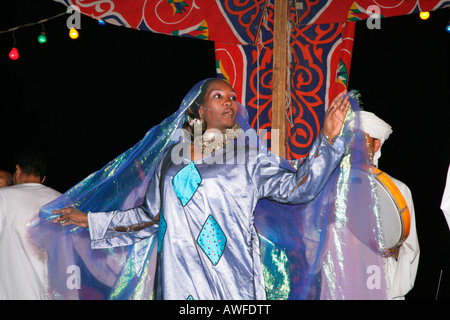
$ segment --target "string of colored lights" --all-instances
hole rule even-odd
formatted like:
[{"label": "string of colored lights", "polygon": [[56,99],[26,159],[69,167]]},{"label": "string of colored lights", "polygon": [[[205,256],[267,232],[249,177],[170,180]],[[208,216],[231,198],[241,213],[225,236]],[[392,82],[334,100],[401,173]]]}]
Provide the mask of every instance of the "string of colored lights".
[{"label": "string of colored lights", "polygon": [[11,50],[9,53],[9,58],[12,60],[18,60],[19,58],[19,52],[18,52],[16,40],[14,32],[16,30],[41,24],[42,27],[41,32],[37,39],[39,43],[44,44],[48,41],[47,40],[43,23],[44,23],[62,16],[67,14],[65,13],[67,12],[63,12],[58,14],[38,21],[17,26],[6,30],[0,31],[0,34],[11,32],[12,32],[13,38],[13,45]]},{"label": "string of colored lights", "polygon": [[[45,29],[43,23],[47,22],[65,15],[70,12],[66,11],[44,19],[38,20],[40,21],[25,24],[21,25],[5,30],[0,30],[0,34],[12,32],[13,40],[13,45],[11,50],[9,54],[10,59],[15,60],[19,59],[19,52],[18,52],[16,40],[14,32],[16,30],[41,24],[41,31],[38,37],[37,36],[37,41],[41,44],[46,44],[47,40]],[[78,30],[74,27],[69,28],[69,37],[72,39],[77,39],[79,36]],[[97,19],[100,26],[104,26],[106,23],[101,19]]]},{"label": "string of colored lights", "polygon": [[[37,39],[39,43],[44,44],[47,42],[47,39],[43,23],[47,22],[67,14],[68,12],[66,11],[50,17],[34,22],[21,25],[5,30],[0,30],[0,34],[12,32],[14,41],[13,46],[8,56],[13,60],[17,60],[19,57],[19,53],[17,47],[14,31],[23,28],[30,27],[36,25],[41,24],[42,27],[41,32]],[[69,37],[72,39],[76,39],[79,37],[79,33],[75,27],[71,27],[69,31]],[[430,12],[420,12],[419,17],[423,20],[427,20],[430,16]],[[446,31],[450,34],[450,20],[446,27]],[[101,19],[98,19],[99,25],[104,26],[105,22]]]},{"label": "string of colored lights", "polygon": [[40,20],[36,22],[26,24],[17,26],[6,30],[0,31],[0,35],[1,34],[14,31],[19,29],[28,27],[43,23],[57,18],[66,14],[66,12],[63,12],[56,15]]}]

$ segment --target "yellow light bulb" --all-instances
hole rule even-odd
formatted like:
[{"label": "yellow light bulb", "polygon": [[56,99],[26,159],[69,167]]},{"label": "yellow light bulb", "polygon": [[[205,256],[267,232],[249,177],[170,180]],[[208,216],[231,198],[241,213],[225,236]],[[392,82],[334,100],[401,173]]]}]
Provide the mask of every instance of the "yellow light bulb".
[{"label": "yellow light bulb", "polygon": [[79,33],[78,32],[75,28],[71,28],[69,31],[69,37],[72,39],[77,39],[79,37]]},{"label": "yellow light bulb", "polygon": [[419,15],[422,20],[425,20],[429,18],[430,17],[430,13],[428,12],[420,12],[420,15]]}]

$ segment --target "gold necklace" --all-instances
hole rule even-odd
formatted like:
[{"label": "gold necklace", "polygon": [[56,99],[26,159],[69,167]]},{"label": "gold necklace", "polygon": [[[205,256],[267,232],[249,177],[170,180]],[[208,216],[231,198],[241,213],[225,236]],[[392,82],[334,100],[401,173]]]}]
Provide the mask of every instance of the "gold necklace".
[{"label": "gold necklace", "polygon": [[207,130],[204,134],[199,136],[194,139],[193,143],[198,149],[202,151],[203,156],[208,155],[215,151],[225,147],[228,140],[233,140],[237,138],[242,130],[237,122],[233,127],[229,129],[228,128],[224,134],[216,130],[209,131]]}]

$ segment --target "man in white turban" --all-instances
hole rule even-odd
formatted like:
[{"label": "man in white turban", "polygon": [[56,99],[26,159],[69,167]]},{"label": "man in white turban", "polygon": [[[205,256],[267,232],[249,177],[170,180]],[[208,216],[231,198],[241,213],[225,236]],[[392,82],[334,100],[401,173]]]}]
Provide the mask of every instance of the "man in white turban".
[{"label": "man in white turban", "polygon": [[373,165],[378,168],[378,161],[381,156],[381,147],[385,141],[389,138],[390,134],[393,132],[391,126],[371,112],[364,111],[360,111],[360,117],[361,127],[362,131],[366,133],[371,139],[373,151]]},{"label": "man in white turban", "polygon": [[[414,209],[412,197],[410,189],[402,182],[388,175],[402,194],[408,206],[410,215],[410,234],[400,247],[395,248],[391,251],[392,255],[385,260],[387,269],[386,275],[390,299],[404,299],[404,296],[412,289],[414,284],[418,266],[420,250],[417,236]],[[391,126],[371,112],[364,111],[360,111],[361,130],[366,134],[366,140],[369,153],[372,158],[373,165],[378,167],[378,161],[381,155],[381,147],[388,138],[392,132]]]}]

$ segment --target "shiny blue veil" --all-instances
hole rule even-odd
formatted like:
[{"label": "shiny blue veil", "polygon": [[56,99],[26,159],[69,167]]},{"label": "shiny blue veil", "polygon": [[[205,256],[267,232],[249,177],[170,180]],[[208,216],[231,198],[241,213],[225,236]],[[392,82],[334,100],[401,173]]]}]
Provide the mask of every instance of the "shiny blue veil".
[{"label": "shiny blue veil", "polygon": [[47,251],[49,263],[49,279],[52,299],[107,299],[152,298],[155,264],[154,250],[157,239],[153,236],[130,246],[119,248],[90,250],[89,230],[71,225],[63,227],[52,223],[54,210],[72,206],[84,212],[101,212],[132,208],[142,205],[146,190],[157,163],[167,147],[178,142],[179,130],[187,119],[186,110],[200,93],[204,80],[192,88],[183,100],[177,112],[149,130],[142,140],[97,171],[87,177],[58,198],[42,207],[39,214],[40,219],[34,223],[31,232],[33,240]]},{"label": "shiny blue veil", "polygon": [[[363,135],[358,128],[358,101],[351,96],[352,110],[348,115],[342,134],[348,147],[340,166],[333,174],[325,188],[316,199],[306,205],[286,205],[262,199],[255,210],[255,225],[260,235],[261,257],[268,299],[380,299],[387,298],[382,259],[383,241],[370,172],[361,180],[360,170],[354,175],[352,167],[363,167],[369,163]],[[133,208],[142,204],[151,177],[159,160],[168,146],[179,142],[182,137],[180,130],[187,119],[186,110],[198,96],[206,79],[195,85],[184,98],[177,112],[149,130],[141,141],[97,171],[87,177],[58,198],[41,208],[39,215],[29,228],[31,239],[47,252],[48,262],[49,296],[54,299],[153,299],[157,249],[157,234],[129,246],[106,249],[90,249],[89,229],[72,226],[63,226],[52,222],[54,210],[72,206],[84,212],[100,212]],[[246,110],[241,104],[236,120],[249,138],[244,143],[254,145],[282,167],[295,171],[303,160],[288,161],[270,152],[249,124]],[[371,270],[380,271],[374,275]]]},{"label": "shiny blue veil", "polygon": [[263,266],[267,295],[268,299],[387,299],[388,293],[384,268],[383,256],[386,252],[377,195],[375,188],[375,175],[370,171],[371,161],[367,148],[365,134],[360,130],[359,113],[359,94],[354,91],[347,94],[352,105],[340,134],[345,140],[346,150],[338,168],[334,171],[325,187],[313,201],[300,205],[286,205],[264,199],[258,202],[255,212],[255,224],[261,239],[261,259]]}]

